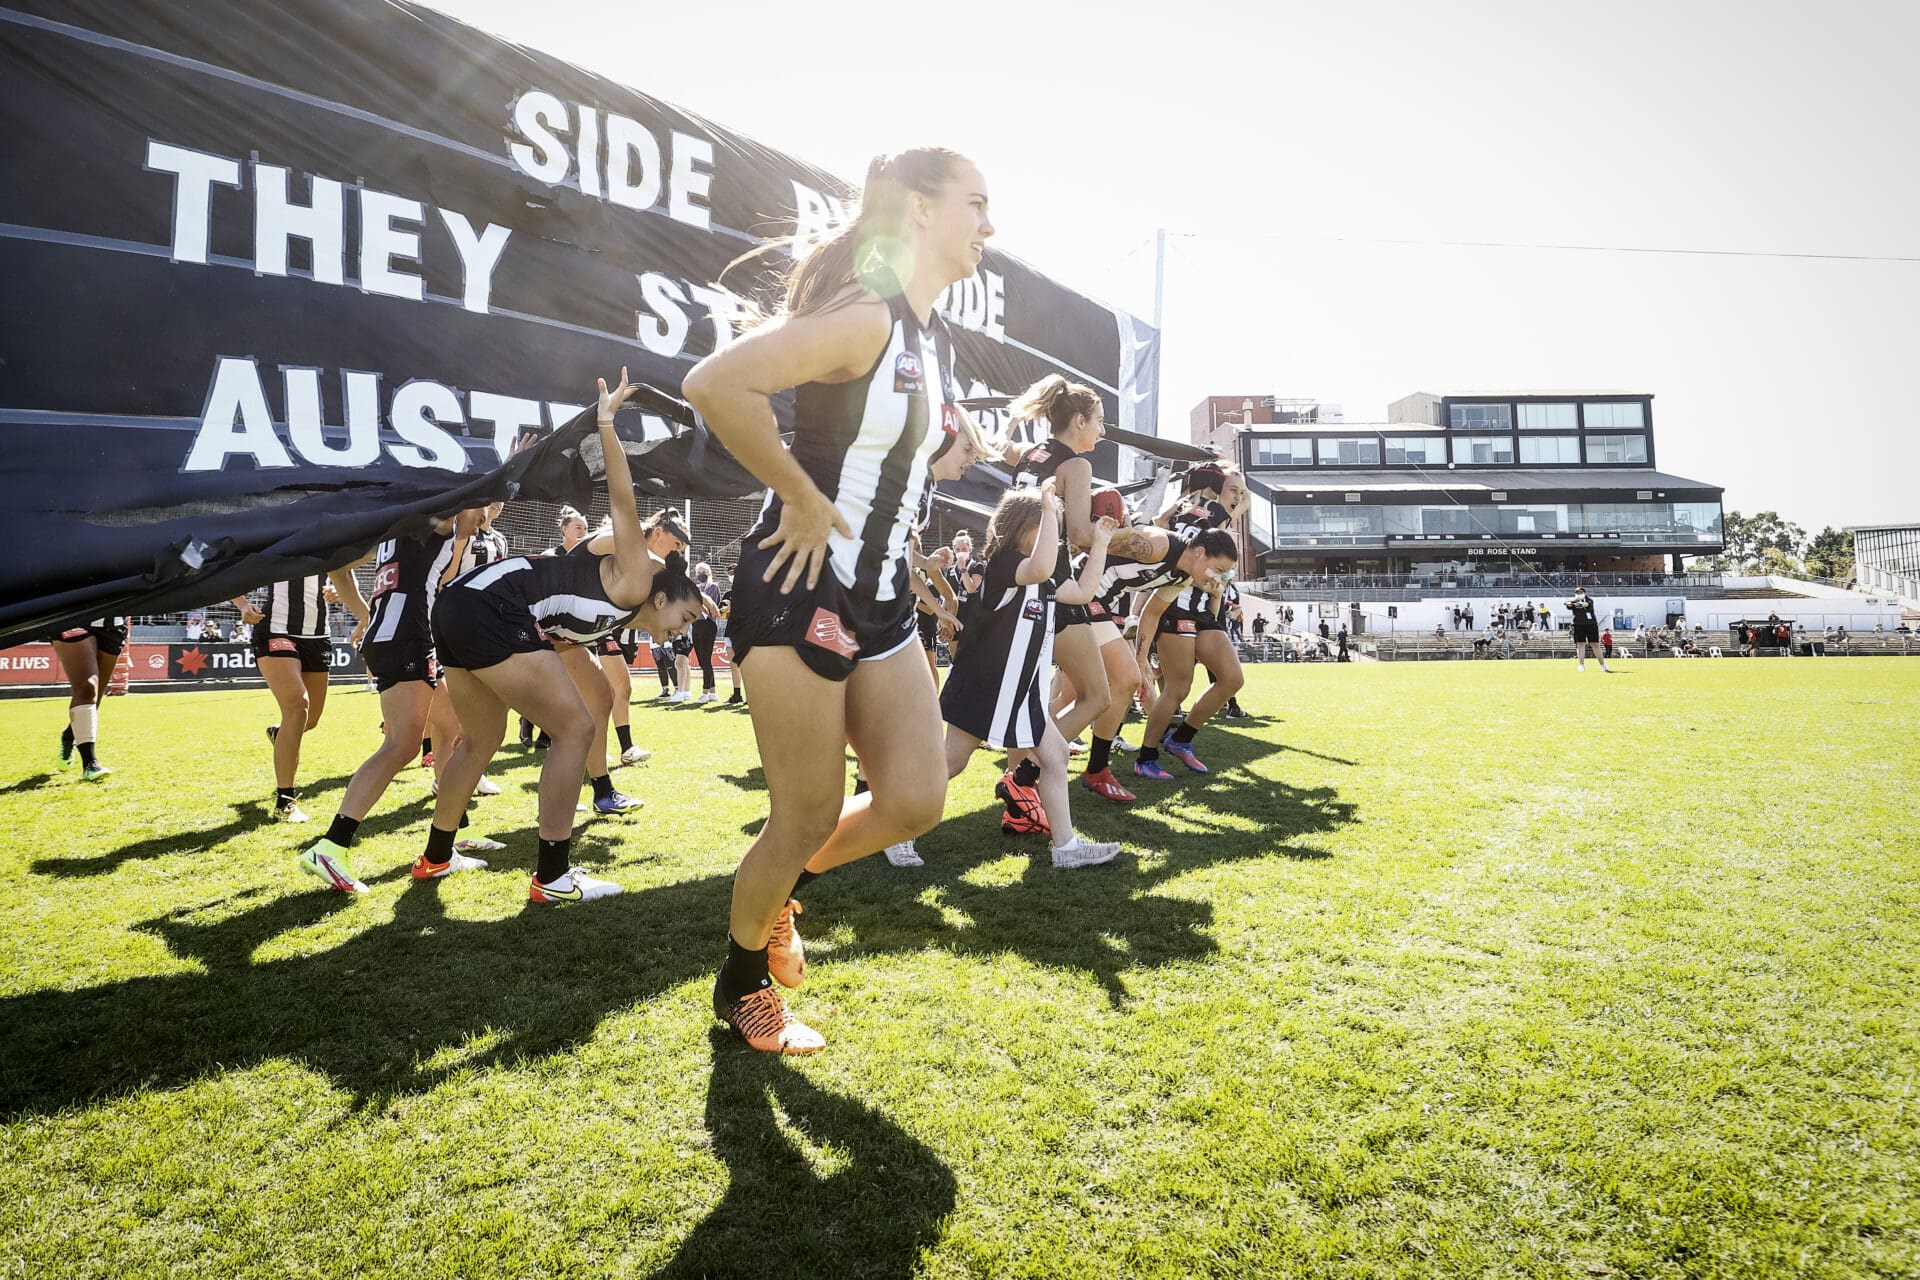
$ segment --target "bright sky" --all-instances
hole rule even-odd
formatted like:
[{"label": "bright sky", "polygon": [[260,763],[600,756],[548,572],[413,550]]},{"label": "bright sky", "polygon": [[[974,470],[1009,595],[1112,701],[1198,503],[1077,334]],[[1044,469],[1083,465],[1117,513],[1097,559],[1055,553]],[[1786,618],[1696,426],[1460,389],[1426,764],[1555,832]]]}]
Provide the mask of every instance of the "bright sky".
[{"label": "bright sky", "polygon": [[[1912,160],[1920,109],[1920,5],[1907,0],[1653,0],[1577,6],[1514,0],[1179,3],[895,5],[637,4],[627,0],[441,0],[438,7],[490,31],[578,63],[854,180],[873,152],[929,142],[966,152],[989,178],[999,245],[1072,286],[1150,318],[1155,228],[1168,228],[1161,434],[1185,438],[1188,410],[1206,394],[1308,396],[1343,405],[1349,421],[1384,421],[1386,403],[1414,390],[1606,388],[1651,392],[1661,468],[1724,487],[1730,509],[1774,509],[1807,527],[1920,520],[1920,439],[1909,386],[1920,363],[1920,168]],[[1905,262],[1439,246],[1457,240],[1907,258]]]}]

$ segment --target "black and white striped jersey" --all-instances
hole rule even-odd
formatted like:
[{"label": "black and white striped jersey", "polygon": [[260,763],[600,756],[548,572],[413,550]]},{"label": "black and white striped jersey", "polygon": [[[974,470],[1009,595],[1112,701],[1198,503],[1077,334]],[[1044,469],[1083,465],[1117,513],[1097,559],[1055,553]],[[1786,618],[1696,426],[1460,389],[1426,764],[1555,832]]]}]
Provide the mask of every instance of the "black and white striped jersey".
[{"label": "black and white striped jersey", "polygon": [[[796,388],[791,455],[844,518],[854,535],[830,534],[828,564],[838,581],[861,597],[884,602],[905,598],[908,539],[930,481],[929,464],[944,442],[961,430],[952,371],[952,340],[944,322],[937,314],[924,326],[901,297],[888,298],[893,327],[878,360],[864,376],[845,383],[809,383]],[[783,505],[772,490],[746,545],[756,546],[777,528]]]},{"label": "black and white striped jersey", "polygon": [[981,608],[972,615],[979,634],[968,635],[955,662],[968,668],[954,687],[968,690],[984,704],[986,691],[991,690],[994,702],[986,722],[990,730],[978,736],[997,743],[1027,747],[1036,744],[1045,719],[1044,698],[1035,712],[1032,691],[1052,662],[1055,601],[1052,581],[1021,586],[1015,578],[1026,557],[1016,545],[1007,545],[987,562],[981,590]]},{"label": "black and white striped jersey", "polygon": [[[1016,467],[1013,481],[1016,487],[1038,487],[1056,474],[1060,466],[1070,460],[1090,456],[1073,451],[1058,439],[1048,439],[1027,450]],[[1072,550],[1062,521],[1060,528],[1059,548],[1053,580],[1056,584],[1067,581],[1071,575]]]},{"label": "black and white striped jersey", "polygon": [[[1138,561],[1117,554],[1109,547],[1104,569],[1096,589],[1096,597],[1108,612],[1119,618],[1125,617],[1124,597],[1129,593],[1149,591],[1190,580],[1189,574],[1178,567],[1178,561],[1188,548],[1188,542],[1180,536],[1168,535],[1168,552],[1162,558],[1152,561]],[[1084,555],[1076,561],[1076,567],[1084,566]]]},{"label": "black and white striped jersey", "polygon": [[587,553],[553,556],[515,557],[484,565],[455,579],[447,589],[483,591],[531,614],[542,638],[587,645],[632,624],[639,608],[626,608],[609,601],[599,572],[603,556]]},{"label": "black and white striped jersey", "polygon": [[451,532],[444,534],[433,533],[387,540],[377,550],[369,623],[362,645],[395,644],[431,648],[430,614],[439,590],[439,580],[452,560],[454,541]]},{"label": "black and white striped jersey", "polygon": [[324,597],[326,575],[310,575],[271,584],[266,588],[266,597],[262,610],[264,617],[260,624],[269,634],[303,638],[323,637],[328,634],[329,607]]},{"label": "black and white striped jersey", "polygon": [[509,550],[505,537],[496,530],[490,528],[477,530],[470,539],[462,555],[458,572],[465,573],[476,567],[508,558]]},{"label": "black and white striped jersey", "polygon": [[[1177,512],[1171,523],[1175,536],[1185,541],[1208,529],[1225,527],[1231,523],[1232,516],[1224,506],[1216,501],[1188,505]],[[1196,584],[1179,595],[1174,602],[1174,607],[1196,614],[1214,612],[1217,607],[1224,608],[1224,599],[1219,607],[1200,585]]]}]

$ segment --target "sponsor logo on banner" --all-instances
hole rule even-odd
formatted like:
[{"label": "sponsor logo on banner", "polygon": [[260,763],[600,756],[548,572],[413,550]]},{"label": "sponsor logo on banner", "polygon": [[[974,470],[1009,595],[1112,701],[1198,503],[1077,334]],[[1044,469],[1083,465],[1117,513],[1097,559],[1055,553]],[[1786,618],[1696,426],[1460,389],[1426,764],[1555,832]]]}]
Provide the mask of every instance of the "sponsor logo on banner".
[{"label": "sponsor logo on banner", "polygon": [[149,669],[160,672],[164,672],[168,661],[164,653],[156,651],[148,654],[147,661]]},{"label": "sponsor logo on banner", "polygon": [[830,610],[822,607],[816,609],[808,629],[808,642],[836,653],[845,658],[854,658],[858,652],[858,645],[848,632],[841,618]]},{"label": "sponsor logo on banner", "polygon": [[916,393],[923,392],[925,388],[923,369],[919,355],[911,351],[904,351],[896,358],[894,374],[894,392],[899,393]]}]

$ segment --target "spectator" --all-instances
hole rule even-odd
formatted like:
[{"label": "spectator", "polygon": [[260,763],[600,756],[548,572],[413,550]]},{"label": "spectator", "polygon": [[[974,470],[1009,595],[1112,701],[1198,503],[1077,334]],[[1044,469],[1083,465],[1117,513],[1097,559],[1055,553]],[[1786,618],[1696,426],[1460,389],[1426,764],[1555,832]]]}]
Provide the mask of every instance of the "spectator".
[{"label": "spectator", "polygon": [[1252,621],[1252,633],[1256,643],[1263,643],[1267,624],[1265,616],[1261,614],[1256,614]]},{"label": "spectator", "polygon": [[1551,613],[1550,606],[1544,602],[1539,606],[1539,620],[1542,630],[1551,630]]},{"label": "spectator", "polygon": [[1329,625],[1323,617],[1318,626],[1318,631],[1320,638],[1324,641],[1330,639],[1331,633]]},{"label": "spectator", "polygon": [[1610,627],[1602,632],[1601,638],[1603,657],[1608,658],[1613,657],[1614,643]]},{"label": "spectator", "polygon": [[1474,629],[1475,616],[1473,607],[1470,602],[1465,608],[1464,614],[1466,629],[1470,631]]},{"label": "spectator", "polygon": [[1343,622],[1337,633],[1337,641],[1338,651],[1337,662],[1351,662],[1348,645],[1348,632],[1347,627]]}]

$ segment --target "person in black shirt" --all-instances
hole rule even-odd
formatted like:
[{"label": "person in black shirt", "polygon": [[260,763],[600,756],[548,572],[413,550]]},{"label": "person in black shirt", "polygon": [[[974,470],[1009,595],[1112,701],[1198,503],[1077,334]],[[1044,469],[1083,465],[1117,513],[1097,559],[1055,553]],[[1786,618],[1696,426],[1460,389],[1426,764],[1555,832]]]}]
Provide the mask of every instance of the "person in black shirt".
[{"label": "person in black shirt", "polygon": [[[1583,672],[1586,651],[1595,651],[1601,642],[1596,609],[1584,588],[1576,588],[1574,596],[1565,603],[1572,620],[1573,646],[1579,670]],[[1603,653],[1595,652],[1601,671],[1610,673]]]}]

